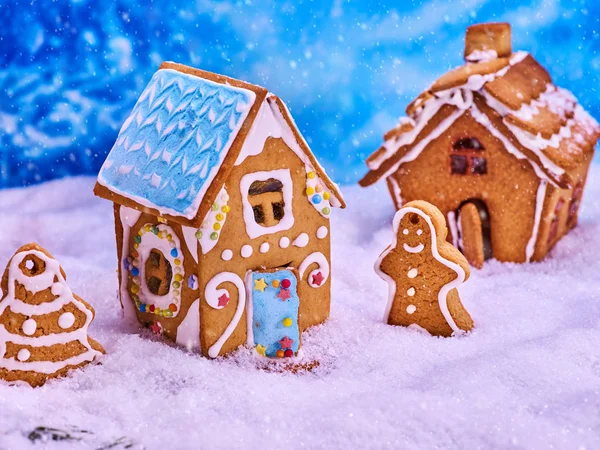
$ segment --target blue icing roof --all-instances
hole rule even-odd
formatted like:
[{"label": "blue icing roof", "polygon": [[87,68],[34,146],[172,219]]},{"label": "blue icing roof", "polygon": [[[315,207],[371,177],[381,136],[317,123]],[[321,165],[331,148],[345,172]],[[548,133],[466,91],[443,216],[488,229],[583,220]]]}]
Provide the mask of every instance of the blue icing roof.
[{"label": "blue icing roof", "polygon": [[122,126],[116,142],[99,173],[98,182],[112,191],[132,199],[138,203],[175,216],[194,218],[205,194],[238,132],[244,122],[255,99],[255,93],[249,90],[217,83],[170,69],[164,69],[156,72],[135,105],[131,114]]}]

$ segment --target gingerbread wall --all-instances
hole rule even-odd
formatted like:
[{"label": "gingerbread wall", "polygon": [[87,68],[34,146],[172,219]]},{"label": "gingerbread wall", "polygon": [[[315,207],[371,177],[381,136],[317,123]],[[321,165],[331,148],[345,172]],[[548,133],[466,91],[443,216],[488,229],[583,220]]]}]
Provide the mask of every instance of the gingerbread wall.
[{"label": "gingerbread wall", "polygon": [[[431,141],[416,160],[402,164],[397,172],[391,175],[388,184],[394,196],[394,180],[401,189],[401,197],[403,201],[424,200],[436,205],[448,219],[448,212],[457,210],[465,200],[478,199],[484,201],[490,213],[492,250],[495,258],[502,261],[526,262],[526,245],[530,238],[534,227],[537,188],[540,182],[533,169],[527,161],[518,159],[505,150],[503,144],[484,127],[471,117],[468,110],[445,132],[438,138]],[[454,142],[461,138],[477,138],[485,149],[481,154],[487,159],[487,175],[461,175],[451,174],[449,161]],[[428,125],[434,128],[447,116],[439,114]]]},{"label": "gingerbread wall", "polygon": [[[208,356],[208,350],[225,331],[234,318],[238,305],[238,288],[231,282],[226,282],[218,287],[227,289],[230,299],[224,308],[216,309],[207,302],[204,293],[205,285],[218,274],[229,271],[243,281],[248,270],[264,267],[270,269],[289,266],[298,268],[307,256],[317,251],[323,254],[329,265],[330,257],[330,243],[329,220],[323,217],[309,202],[306,194],[307,176],[304,162],[280,139],[269,138],[260,154],[248,157],[239,165],[234,167],[225,185],[229,198],[229,211],[215,248],[206,254],[200,254],[200,310],[202,353]],[[242,178],[245,174],[289,168],[293,185],[292,208],[294,223],[290,229],[252,239],[247,233],[243,215],[242,194],[240,186]],[[318,264],[312,264],[305,272],[302,280],[298,285],[300,300],[300,314],[299,325],[302,331],[310,326],[321,323],[329,317],[330,299],[330,277],[318,288],[311,287],[307,281],[308,275]],[[247,333],[246,307],[233,332],[223,345],[219,354],[224,354],[246,343]],[[294,241],[305,232],[308,241],[305,246],[293,245]],[[284,237],[289,238],[289,246],[282,248],[279,241]],[[231,259],[227,261],[222,256],[228,249],[231,253]],[[326,237],[316,231],[323,227],[327,229]],[[247,255],[248,246],[252,247],[251,255]],[[246,250],[242,256],[242,249],[245,245]]]}]

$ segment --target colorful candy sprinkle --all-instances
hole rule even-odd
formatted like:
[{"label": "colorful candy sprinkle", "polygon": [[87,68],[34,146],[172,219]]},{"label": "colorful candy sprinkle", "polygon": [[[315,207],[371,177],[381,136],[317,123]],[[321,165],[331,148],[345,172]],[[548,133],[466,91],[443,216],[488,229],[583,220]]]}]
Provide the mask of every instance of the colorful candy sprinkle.
[{"label": "colorful candy sprinkle", "polygon": [[140,242],[141,244],[141,237],[142,236],[139,235],[135,236],[134,241],[139,244]]},{"label": "colorful candy sprinkle", "polygon": [[278,288],[280,285],[280,284],[279,280],[276,279],[272,281],[272,285],[274,288]]},{"label": "colorful candy sprinkle", "polygon": [[328,207],[324,207],[322,211],[324,215],[329,215],[330,213],[330,208]]},{"label": "colorful candy sprinkle", "polygon": [[291,327],[293,323],[293,320],[290,318],[288,317],[282,320],[283,324],[286,327]]},{"label": "colorful candy sprinkle", "polygon": [[230,211],[230,207],[227,205],[226,205],[221,208],[221,209],[223,213],[229,213]]},{"label": "colorful candy sprinkle", "polygon": [[221,229],[221,224],[217,222],[217,223],[214,224],[213,227],[214,230],[217,231]]},{"label": "colorful candy sprinkle", "polygon": [[169,310],[173,312],[176,312],[177,310],[177,306],[175,304],[171,303],[169,306]]},{"label": "colorful candy sprinkle", "polygon": [[199,229],[197,232],[196,230],[195,236],[198,240],[202,238],[202,233]]},{"label": "colorful candy sprinkle", "polygon": [[217,240],[218,238],[218,233],[216,232],[212,232],[210,236],[210,239],[213,240]]},{"label": "colorful candy sprinkle", "polygon": [[317,193],[320,193],[323,189],[322,185],[318,184],[315,189]]},{"label": "colorful candy sprinkle", "polygon": [[284,356],[284,351],[280,349],[278,351],[277,349],[276,356],[279,358],[283,358]]},{"label": "colorful candy sprinkle", "polygon": [[173,248],[170,253],[172,257],[176,257],[178,256],[178,252],[176,248]]},{"label": "colorful candy sprinkle", "polygon": [[176,289],[178,289],[180,287],[180,283],[178,281],[174,281],[172,284],[172,286]]},{"label": "colorful candy sprinkle", "polygon": [[287,357],[292,357],[293,355],[293,351],[290,349],[286,349],[284,353],[284,356]]},{"label": "colorful candy sprinkle", "polygon": [[219,209],[219,205],[215,202],[215,204],[214,202],[211,208],[212,211],[217,211]]},{"label": "colorful candy sprinkle", "polygon": [[325,192],[323,195],[323,197],[325,200],[329,200],[330,198],[330,194],[329,192]]},{"label": "colorful candy sprinkle", "polygon": [[223,215],[225,214],[220,213],[216,215],[216,220],[219,221],[223,221],[225,216]]},{"label": "colorful candy sprinkle", "polygon": [[307,177],[310,179],[314,179],[316,175],[314,171],[310,171],[312,172],[308,172]]},{"label": "colorful candy sprinkle", "polygon": [[182,277],[183,278],[181,274],[177,273],[179,274],[176,274],[174,278],[175,278],[175,280],[179,282],[182,281]]},{"label": "colorful candy sprinkle", "polygon": [[135,267],[133,268],[132,268],[131,272],[133,276],[138,276],[139,274],[139,269]]},{"label": "colorful candy sprinkle", "polygon": [[146,304],[141,304],[139,308],[140,311],[142,312],[146,312]]},{"label": "colorful candy sprinkle", "polygon": [[174,264],[178,266],[181,265],[181,260],[177,258],[174,260]]},{"label": "colorful candy sprinkle", "polygon": [[312,201],[314,204],[318,204],[321,203],[322,199],[322,197],[321,196],[317,194],[312,197]]},{"label": "colorful candy sprinkle", "polygon": [[291,281],[289,279],[285,278],[281,281],[281,285],[284,289],[288,289],[291,285]]},{"label": "colorful candy sprinkle", "polygon": [[309,196],[314,194],[314,192],[315,192],[313,187],[307,187],[306,190],[306,194],[309,195]]}]

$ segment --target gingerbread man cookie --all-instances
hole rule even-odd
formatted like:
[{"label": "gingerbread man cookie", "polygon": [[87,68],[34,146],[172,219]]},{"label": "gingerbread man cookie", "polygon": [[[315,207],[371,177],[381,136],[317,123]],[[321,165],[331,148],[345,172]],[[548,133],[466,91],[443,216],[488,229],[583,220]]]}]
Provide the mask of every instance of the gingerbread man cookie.
[{"label": "gingerbread man cookie", "polygon": [[5,294],[0,300],[0,379],[13,383],[25,382],[35,387],[44,384],[47,379],[65,375],[69,370],[81,367],[97,359],[104,351],[103,347],[87,335],[88,328],[94,317],[94,310],[89,304],[73,293],[67,284],[64,271],[57,261],[45,250],[36,244],[29,244],[20,248],[10,260],[2,278],[2,290]]},{"label": "gingerbread man cookie", "polygon": [[457,289],[469,276],[469,266],[463,255],[454,247],[446,241],[447,231],[446,223],[443,214],[433,205],[424,201],[413,201],[408,203],[396,213],[393,221],[394,239],[391,245],[382,253],[375,266],[378,275],[389,283],[390,291],[385,320],[388,324],[422,328],[435,336],[449,336],[469,331],[473,326],[473,321],[461,302]]}]

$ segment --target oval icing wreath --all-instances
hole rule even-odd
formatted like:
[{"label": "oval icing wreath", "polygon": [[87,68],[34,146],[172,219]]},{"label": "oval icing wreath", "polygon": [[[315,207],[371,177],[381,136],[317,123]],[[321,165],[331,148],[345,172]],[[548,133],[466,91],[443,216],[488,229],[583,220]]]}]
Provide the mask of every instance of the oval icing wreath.
[{"label": "oval icing wreath", "polygon": [[[171,228],[164,224],[146,224],[139,229],[134,239],[133,249],[130,256],[125,263],[126,269],[130,271],[131,276],[130,291],[132,300],[140,312],[145,312],[168,318],[174,317],[179,313],[184,272],[183,265],[183,256],[178,238]],[[148,269],[154,267],[158,270],[164,270],[165,279],[161,279],[150,274]],[[156,290],[162,288],[167,290],[163,295]],[[156,280],[158,284],[149,282]],[[166,283],[166,287],[161,285]]]}]

